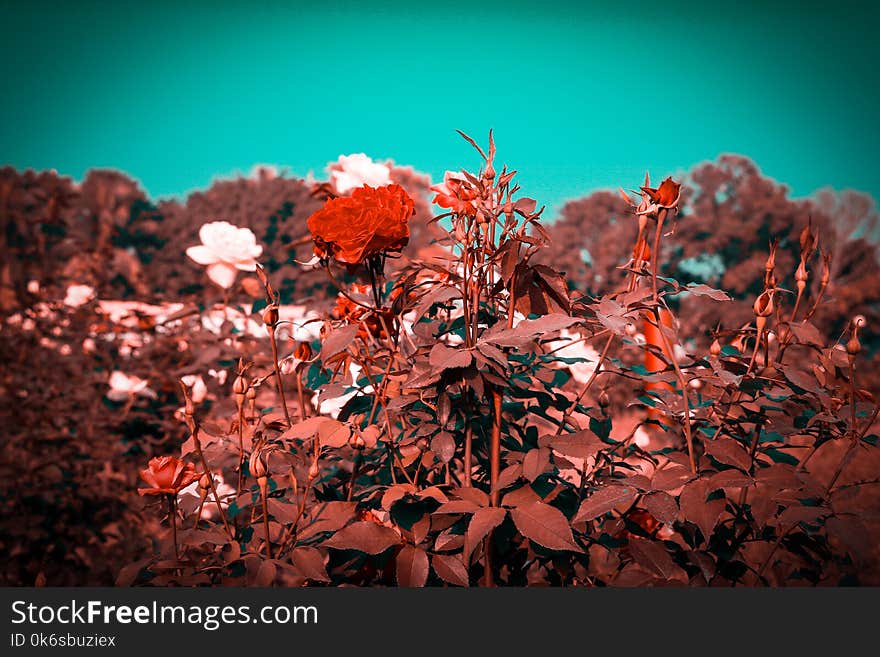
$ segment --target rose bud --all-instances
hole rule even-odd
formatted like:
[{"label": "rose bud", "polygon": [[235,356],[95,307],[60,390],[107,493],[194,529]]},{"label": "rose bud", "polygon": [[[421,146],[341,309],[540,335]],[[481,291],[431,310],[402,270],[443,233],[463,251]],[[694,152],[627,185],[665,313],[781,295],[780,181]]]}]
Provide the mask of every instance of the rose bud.
[{"label": "rose bud", "polygon": [[252,454],[249,463],[249,470],[252,476],[258,479],[264,478],[268,476],[268,467],[263,452],[257,452]]},{"label": "rose bud", "polygon": [[266,307],[263,314],[263,321],[267,327],[274,327],[278,322],[279,318],[279,314],[277,305],[273,304]]},{"label": "rose bud", "polygon": [[312,350],[310,344],[307,342],[298,342],[294,354],[295,358],[302,362],[309,361],[312,357]]},{"label": "rose bud", "polygon": [[211,476],[208,472],[204,472],[199,480],[198,485],[199,489],[206,495],[206,491],[210,490],[212,486],[212,481]]},{"label": "rose bud", "polygon": [[360,450],[364,448],[366,444],[362,437],[358,433],[353,433],[349,440],[349,445],[356,450]]},{"label": "rose bud", "polygon": [[831,267],[831,253],[826,253],[828,254],[823,253],[823,269],[821,279],[821,284],[823,288],[827,286],[830,280]]},{"label": "rose bud", "polygon": [[710,353],[713,357],[717,357],[721,354],[722,348],[717,338],[713,340],[713,341],[709,348]]},{"label": "rose bud", "polygon": [[808,277],[808,273],[806,269],[804,260],[801,260],[795,274],[795,279],[797,283],[798,292],[802,294],[805,288]]},{"label": "rose bud", "polygon": [[598,400],[599,406],[603,409],[607,409],[610,405],[610,399],[608,395],[606,390],[602,390],[599,395]]},{"label": "rose bud", "polygon": [[233,383],[233,390],[234,394],[239,395],[244,395],[248,389],[248,385],[246,379],[241,376],[237,376]]},{"label": "rose bud", "polygon": [[309,479],[312,480],[318,477],[319,473],[320,473],[319,468],[317,462],[313,462],[309,469],[308,474]]},{"label": "rose bud", "polygon": [[763,292],[757,297],[753,307],[756,316],[765,318],[771,316],[774,311],[774,307],[773,298],[774,290],[770,289]]}]

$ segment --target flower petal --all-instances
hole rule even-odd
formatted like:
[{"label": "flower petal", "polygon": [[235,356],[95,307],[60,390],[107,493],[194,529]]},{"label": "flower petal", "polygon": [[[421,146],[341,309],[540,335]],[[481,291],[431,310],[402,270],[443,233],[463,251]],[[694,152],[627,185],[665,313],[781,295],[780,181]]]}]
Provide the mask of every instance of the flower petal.
[{"label": "flower petal", "polygon": [[219,261],[218,257],[209,247],[202,245],[199,245],[186,248],[186,255],[200,265],[210,265]]},{"label": "flower petal", "polygon": [[237,271],[236,267],[227,263],[221,262],[207,266],[207,275],[217,285],[224,289],[230,288],[234,283],[236,279]]}]

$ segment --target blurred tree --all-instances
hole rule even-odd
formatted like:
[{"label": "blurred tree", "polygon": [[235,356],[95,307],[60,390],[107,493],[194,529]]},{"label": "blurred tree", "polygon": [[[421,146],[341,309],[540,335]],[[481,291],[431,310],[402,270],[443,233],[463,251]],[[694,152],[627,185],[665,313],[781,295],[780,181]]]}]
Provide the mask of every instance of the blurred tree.
[{"label": "blurred tree", "polygon": [[[775,265],[780,286],[794,290],[794,273],[799,261],[799,234],[811,220],[821,248],[832,253],[831,282],[814,321],[824,330],[840,332],[854,313],[864,313],[875,331],[880,314],[880,279],[876,239],[878,218],[871,198],[855,192],[835,193],[825,189],[814,199],[790,200],[788,188],[766,177],[749,158],[727,154],[714,162],[697,165],[684,182],[682,204],[674,234],[661,254],[661,273],[684,282],[698,281],[723,288],[738,301],[732,304],[715,304],[699,297],[682,300],[685,311],[678,314],[687,335],[707,335],[718,323],[731,330],[753,320],[751,304],[762,289],[765,262],[772,239],[781,239]],[[625,276],[618,267],[628,262],[637,232],[637,219],[619,196],[603,190],[564,205],[559,219],[547,227],[554,241],[542,254],[542,259],[566,272],[571,286],[590,295],[616,290]],[[821,275],[821,261],[817,255],[809,264],[809,289],[815,294]]]}]

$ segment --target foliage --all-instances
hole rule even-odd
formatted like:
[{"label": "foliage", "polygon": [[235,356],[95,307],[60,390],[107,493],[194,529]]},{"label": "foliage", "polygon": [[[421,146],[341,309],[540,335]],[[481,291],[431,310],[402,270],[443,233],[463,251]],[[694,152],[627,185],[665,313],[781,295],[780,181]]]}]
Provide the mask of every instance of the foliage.
[{"label": "foliage", "polygon": [[[865,353],[876,272],[834,265],[841,255],[828,221],[790,202],[744,161],[726,160],[694,172],[692,186],[645,182],[634,197],[603,194],[567,208],[560,223],[544,229],[537,201],[520,195],[514,171],[499,166],[491,133],[486,151],[465,135],[481,158],[478,171],[460,171],[435,190],[449,212],[428,220],[425,179],[391,172],[417,203],[408,247],[353,262],[314,258],[306,221],[334,191],[283,177],[222,183],[185,203],[150,204],[131,182],[116,174],[97,174],[79,189],[63,179],[4,170],[0,188],[6,240],[3,349],[9,436],[3,447],[2,541],[7,583],[201,585],[597,586],[877,584],[877,410]],[[251,228],[265,249],[258,271],[220,299],[184,252],[211,219]],[[149,483],[154,494],[138,495],[137,473],[155,456],[176,456],[203,476],[186,490]],[[93,284],[101,295],[127,294],[158,303],[113,314],[99,297],[74,307],[45,299],[67,281]],[[695,281],[681,276],[680,261],[703,253],[706,245],[725,262],[724,279]],[[106,398],[108,375],[122,367],[150,384],[131,388],[123,402]],[[600,220],[612,211],[616,219],[599,240],[572,229],[574,212]],[[563,256],[582,243],[591,255],[591,266],[569,269]],[[723,218],[741,214],[762,227],[741,235]],[[75,264],[59,262],[57,254],[88,243]],[[307,304],[315,315],[289,319],[290,303]],[[205,377],[206,392],[179,380],[186,374]],[[104,229],[76,232],[84,216]],[[855,279],[864,282],[859,296],[845,292]],[[736,270],[737,254],[752,264]],[[39,295],[26,282],[38,275]]]}]

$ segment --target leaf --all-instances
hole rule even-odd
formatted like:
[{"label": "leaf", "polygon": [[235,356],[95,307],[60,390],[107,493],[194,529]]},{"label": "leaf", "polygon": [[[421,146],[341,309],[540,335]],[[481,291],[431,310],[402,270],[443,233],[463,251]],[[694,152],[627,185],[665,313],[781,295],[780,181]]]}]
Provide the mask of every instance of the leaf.
[{"label": "leaf", "polygon": [[582,459],[587,459],[593,457],[603,448],[603,444],[599,438],[591,431],[587,430],[583,430],[578,432],[557,437],[550,440],[550,447],[564,456]]},{"label": "leaf", "polygon": [[589,521],[594,519],[623,505],[630,504],[639,494],[637,488],[630,486],[609,485],[597,490],[584,500],[574,518],[574,522]]},{"label": "leaf", "polygon": [[558,509],[541,502],[536,502],[530,505],[517,507],[511,510],[511,516],[519,531],[527,538],[544,547],[554,550],[581,552],[581,548],[575,543],[568,520]]},{"label": "leaf", "polygon": [[476,547],[485,536],[496,527],[501,524],[506,516],[506,510],[498,507],[483,507],[475,511],[466,531],[463,558],[466,561],[470,562],[470,557]]},{"label": "leaf", "polygon": [[391,528],[368,521],[358,521],[340,530],[324,543],[325,546],[340,549],[353,549],[369,554],[378,554],[401,542],[400,536]]},{"label": "leaf", "polygon": [[645,509],[659,522],[668,524],[673,522],[677,519],[679,510],[675,498],[665,492],[659,491],[646,495],[643,499],[642,503]]},{"label": "leaf", "polygon": [[264,560],[260,565],[255,576],[251,582],[252,585],[258,587],[267,587],[271,585],[275,578],[277,571],[277,567],[272,561]]},{"label": "leaf", "polygon": [[474,513],[483,508],[470,500],[451,500],[451,501],[444,503],[433,512],[435,514],[453,514]]},{"label": "leaf", "polygon": [[775,523],[772,519],[769,524],[775,524],[782,528],[788,528],[802,522],[810,524],[815,524],[818,519],[828,515],[829,513],[828,509],[816,506],[791,506],[783,511],[775,520]]},{"label": "leaf", "polygon": [[442,343],[438,342],[431,350],[429,358],[430,365],[437,371],[442,371],[448,369],[467,367],[472,361],[472,354],[464,348],[458,349],[448,347]]},{"label": "leaf", "polygon": [[708,502],[708,482],[704,479],[699,479],[686,484],[679,498],[680,507],[683,518],[697,525],[703,534],[704,541],[708,541],[712,534],[720,516],[725,507],[726,503],[724,499],[714,499]]},{"label": "leaf", "polygon": [[398,585],[404,587],[423,587],[426,583],[429,570],[429,561],[427,553],[421,548],[406,545],[399,552],[396,559],[396,572]]},{"label": "leaf", "polygon": [[329,418],[321,416],[315,416],[294,424],[279,437],[285,440],[296,440],[294,439],[304,440],[312,437],[318,430],[321,425],[327,421],[336,422]]},{"label": "leaf", "polygon": [[815,376],[797,367],[785,367],[783,370],[786,378],[797,387],[807,391],[815,392],[820,390]]},{"label": "leaf", "polygon": [[340,529],[355,517],[357,504],[354,502],[332,501],[314,505],[308,511],[306,516],[300,526],[297,534],[298,540],[303,540],[325,532],[334,532]]},{"label": "leaf", "polygon": [[454,489],[452,493],[459,498],[469,500],[482,507],[486,507],[489,506],[489,496],[484,492],[477,488],[468,486]]},{"label": "leaf", "polygon": [[308,579],[324,582],[330,581],[325,568],[323,555],[320,551],[313,547],[301,546],[294,549],[292,553],[292,562],[298,572]]},{"label": "leaf", "polygon": [[690,285],[685,288],[690,293],[696,296],[707,296],[716,301],[732,301],[731,297],[724,291],[713,288],[704,284],[699,284],[695,285]]},{"label": "leaf", "polygon": [[715,575],[716,571],[715,561],[714,563],[712,556],[704,552],[696,551],[687,551],[687,556],[689,561],[698,567],[706,582],[711,582]]},{"label": "leaf", "polygon": [[789,322],[789,329],[799,344],[803,344],[812,345],[821,348],[825,347],[825,339],[817,327],[808,321],[801,321],[799,322]]},{"label": "leaf", "polygon": [[751,466],[752,459],[746,451],[734,440],[730,438],[722,437],[717,439],[704,442],[707,452],[719,462],[737,467],[744,471],[748,471]]},{"label": "leaf", "polygon": [[359,327],[356,323],[333,330],[323,341],[321,349],[321,360],[325,366],[333,357],[346,350],[355,340]]},{"label": "leaf", "polygon": [[741,488],[755,485],[755,480],[750,476],[734,469],[730,469],[715,473],[709,478],[708,483],[709,485],[708,490],[714,490],[726,488]]},{"label": "leaf", "polygon": [[550,461],[550,451],[546,448],[533,449],[526,453],[522,465],[522,474],[529,482],[533,482],[548,468]]},{"label": "leaf", "polygon": [[447,463],[453,458],[455,451],[455,441],[451,434],[447,432],[440,432],[431,440],[431,449],[437,456],[441,463]]},{"label": "leaf", "polygon": [[469,578],[467,570],[461,560],[457,556],[449,555],[435,554],[432,558],[432,564],[437,576],[447,582],[458,586],[469,587]]},{"label": "leaf", "polygon": [[801,489],[802,483],[795,473],[795,469],[789,464],[776,463],[768,467],[756,470],[755,474],[756,480],[760,483],[776,488],[777,490],[788,489]]},{"label": "leaf", "polygon": [[675,564],[662,543],[636,538],[631,538],[627,544],[635,561],[641,566],[661,578],[668,580],[687,580],[687,576],[681,568]]},{"label": "leaf", "polygon": [[519,347],[540,335],[553,332],[584,321],[561,313],[553,313],[533,320],[522,320],[515,328],[509,329],[491,329],[483,334],[479,340],[499,346]]},{"label": "leaf", "polygon": [[496,487],[500,491],[514,483],[522,475],[523,471],[522,464],[515,463],[504,469],[499,475]]},{"label": "leaf", "polygon": [[656,472],[652,479],[652,490],[667,491],[677,489],[693,478],[691,470],[683,466],[672,466]]},{"label": "leaf", "polygon": [[873,543],[870,535],[864,524],[854,516],[834,516],[827,518],[825,525],[829,534],[837,537],[852,554],[860,561],[866,559],[871,553]]},{"label": "leaf", "polygon": [[347,445],[351,437],[351,430],[349,426],[335,420],[329,419],[329,421],[322,423],[318,429],[318,437],[320,445],[324,447],[338,448]]},{"label": "leaf", "polygon": [[384,510],[389,511],[394,504],[396,502],[408,494],[415,494],[417,488],[413,485],[408,483],[400,483],[389,487],[388,487],[382,496],[381,505]]}]

